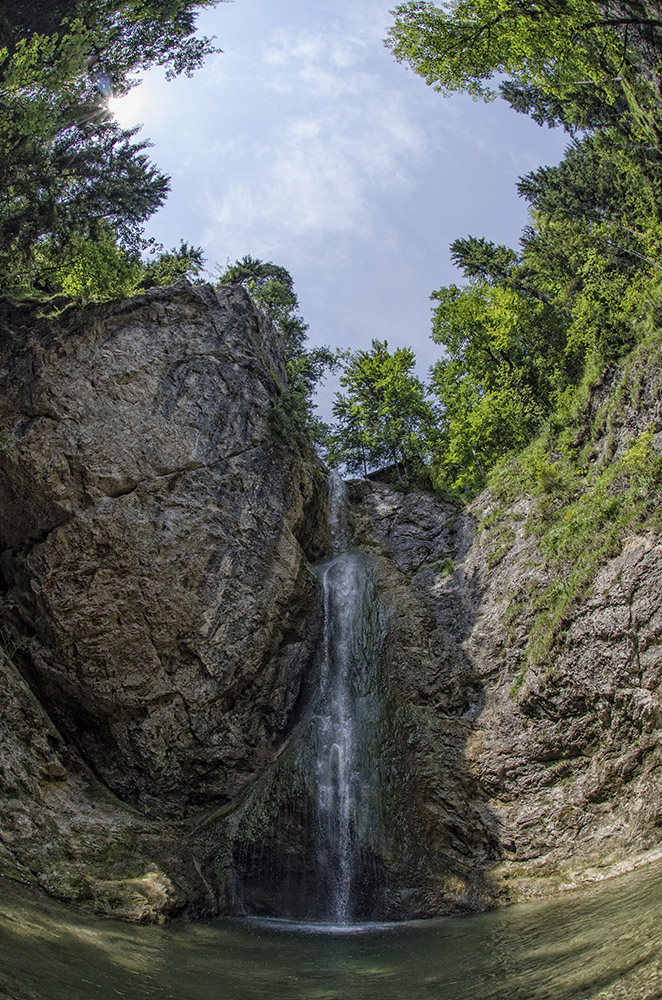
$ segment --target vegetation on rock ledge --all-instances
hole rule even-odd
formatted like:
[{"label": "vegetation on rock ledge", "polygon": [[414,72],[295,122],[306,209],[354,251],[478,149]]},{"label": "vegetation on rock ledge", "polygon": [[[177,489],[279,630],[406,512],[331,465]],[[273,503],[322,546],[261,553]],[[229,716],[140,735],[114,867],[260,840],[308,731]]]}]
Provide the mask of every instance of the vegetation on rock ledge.
[{"label": "vegetation on rock ledge", "polygon": [[[620,552],[625,536],[662,529],[662,450],[660,443],[662,425],[652,417],[651,400],[659,400],[662,390],[662,331],[654,327],[622,365],[605,371],[588,371],[582,385],[566,397],[534,442],[515,459],[498,466],[490,480],[489,511],[483,522],[483,529],[515,540],[512,504],[523,495],[530,500],[523,531],[535,539],[541,560],[540,572],[512,601],[506,615],[514,622],[523,610],[533,618],[517,686],[523,681],[529,663],[549,663],[552,649],[569,616],[587,594],[598,568]],[[609,387],[602,401],[598,402],[606,381]]]},{"label": "vegetation on rock ledge", "polygon": [[[495,73],[501,77],[500,94],[516,111],[529,114],[540,124],[564,128],[573,138],[560,165],[536,170],[519,179],[518,190],[530,207],[530,219],[517,250],[474,236],[454,240],[450,253],[466,284],[444,286],[431,294],[435,305],[432,336],[443,352],[431,371],[427,394],[416,395],[412,382],[397,400],[365,407],[358,395],[378,397],[386,379],[375,364],[368,393],[365,372],[360,392],[338,397],[329,461],[360,469],[365,454],[374,465],[390,454],[398,476],[410,478],[405,448],[397,461],[386,441],[407,399],[409,421],[417,417],[415,452],[435,488],[462,501],[473,498],[489,481],[491,470],[527,447],[541,431],[549,444],[597,372],[622,362],[660,320],[662,255],[662,108],[658,64],[662,50],[662,24],[656,4],[575,2],[561,5],[453,0],[442,8],[427,0],[399,3],[387,43],[395,55],[441,92],[464,91],[489,101],[496,95],[489,82]],[[359,358],[353,355],[346,364],[345,384],[350,386]],[[378,347],[386,359],[388,344]]]}]

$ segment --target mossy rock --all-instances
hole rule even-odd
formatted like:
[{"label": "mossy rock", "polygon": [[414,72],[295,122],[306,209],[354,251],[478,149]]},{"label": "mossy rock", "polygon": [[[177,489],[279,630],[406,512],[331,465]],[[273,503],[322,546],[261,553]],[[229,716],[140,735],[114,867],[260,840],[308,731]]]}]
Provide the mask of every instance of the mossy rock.
[{"label": "mossy rock", "polygon": [[163,923],[167,915],[177,908],[178,894],[170,878],[163,871],[153,870],[145,873],[142,877],[111,880],[90,881],[89,887],[93,897],[95,911],[116,918],[138,923]]}]

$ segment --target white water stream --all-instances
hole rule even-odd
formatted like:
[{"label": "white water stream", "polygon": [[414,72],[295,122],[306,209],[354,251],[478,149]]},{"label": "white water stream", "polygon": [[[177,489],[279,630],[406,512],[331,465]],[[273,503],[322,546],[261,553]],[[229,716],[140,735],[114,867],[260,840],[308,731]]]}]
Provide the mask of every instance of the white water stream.
[{"label": "white water stream", "polygon": [[318,863],[330,890],[326,918],[334,923],[347,924],[355,918],[360,885],[358,831],[374,823],[375,817],[367,814],[375,800],[374,790],[370,786],[374,771],[370,762],[370,720],[374,715],[369,706],[378,695],[376,688],[377,659],[381,654],[383,631],[378,625],[379,616],[366,563],[360,553],[348,551],[347,502],[345,485],[337,474],[331,474],[329,486],[330,527],[333,541],[333,558],[321,568],[324,597],[324,627],[322,644],[319,691],[314,713],[316,802],[318,815]]}]

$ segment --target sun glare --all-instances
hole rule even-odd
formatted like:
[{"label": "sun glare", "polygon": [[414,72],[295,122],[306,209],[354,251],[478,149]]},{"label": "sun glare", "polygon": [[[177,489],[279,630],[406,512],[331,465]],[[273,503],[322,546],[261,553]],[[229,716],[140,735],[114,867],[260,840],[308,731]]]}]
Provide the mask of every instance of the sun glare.
[{"label": "sun glare", "polygon": [[148,105],[148,94],[143,84],[135,87],[126,95],[118,98],[109,98],[108,103],[108,108],[121,127],[130,127],[141,122]]}]

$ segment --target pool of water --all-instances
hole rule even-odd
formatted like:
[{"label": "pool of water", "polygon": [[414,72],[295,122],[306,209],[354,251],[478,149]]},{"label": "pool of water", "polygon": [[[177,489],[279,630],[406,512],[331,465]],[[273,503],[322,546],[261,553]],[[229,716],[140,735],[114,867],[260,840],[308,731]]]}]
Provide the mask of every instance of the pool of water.
[{"label": "pool of water", "polygon": [[420,1000],[645,1000],[662,999],[662,863],[551,899],[509,907],[484,914],[408,924],[340,928],[258,921],[175,923],[165,927],[131,926],[91,916],[40,897],[12,883],[0,882],[0,998],[14,1000],[85,1000],[124,997],[136,1000]]}]

